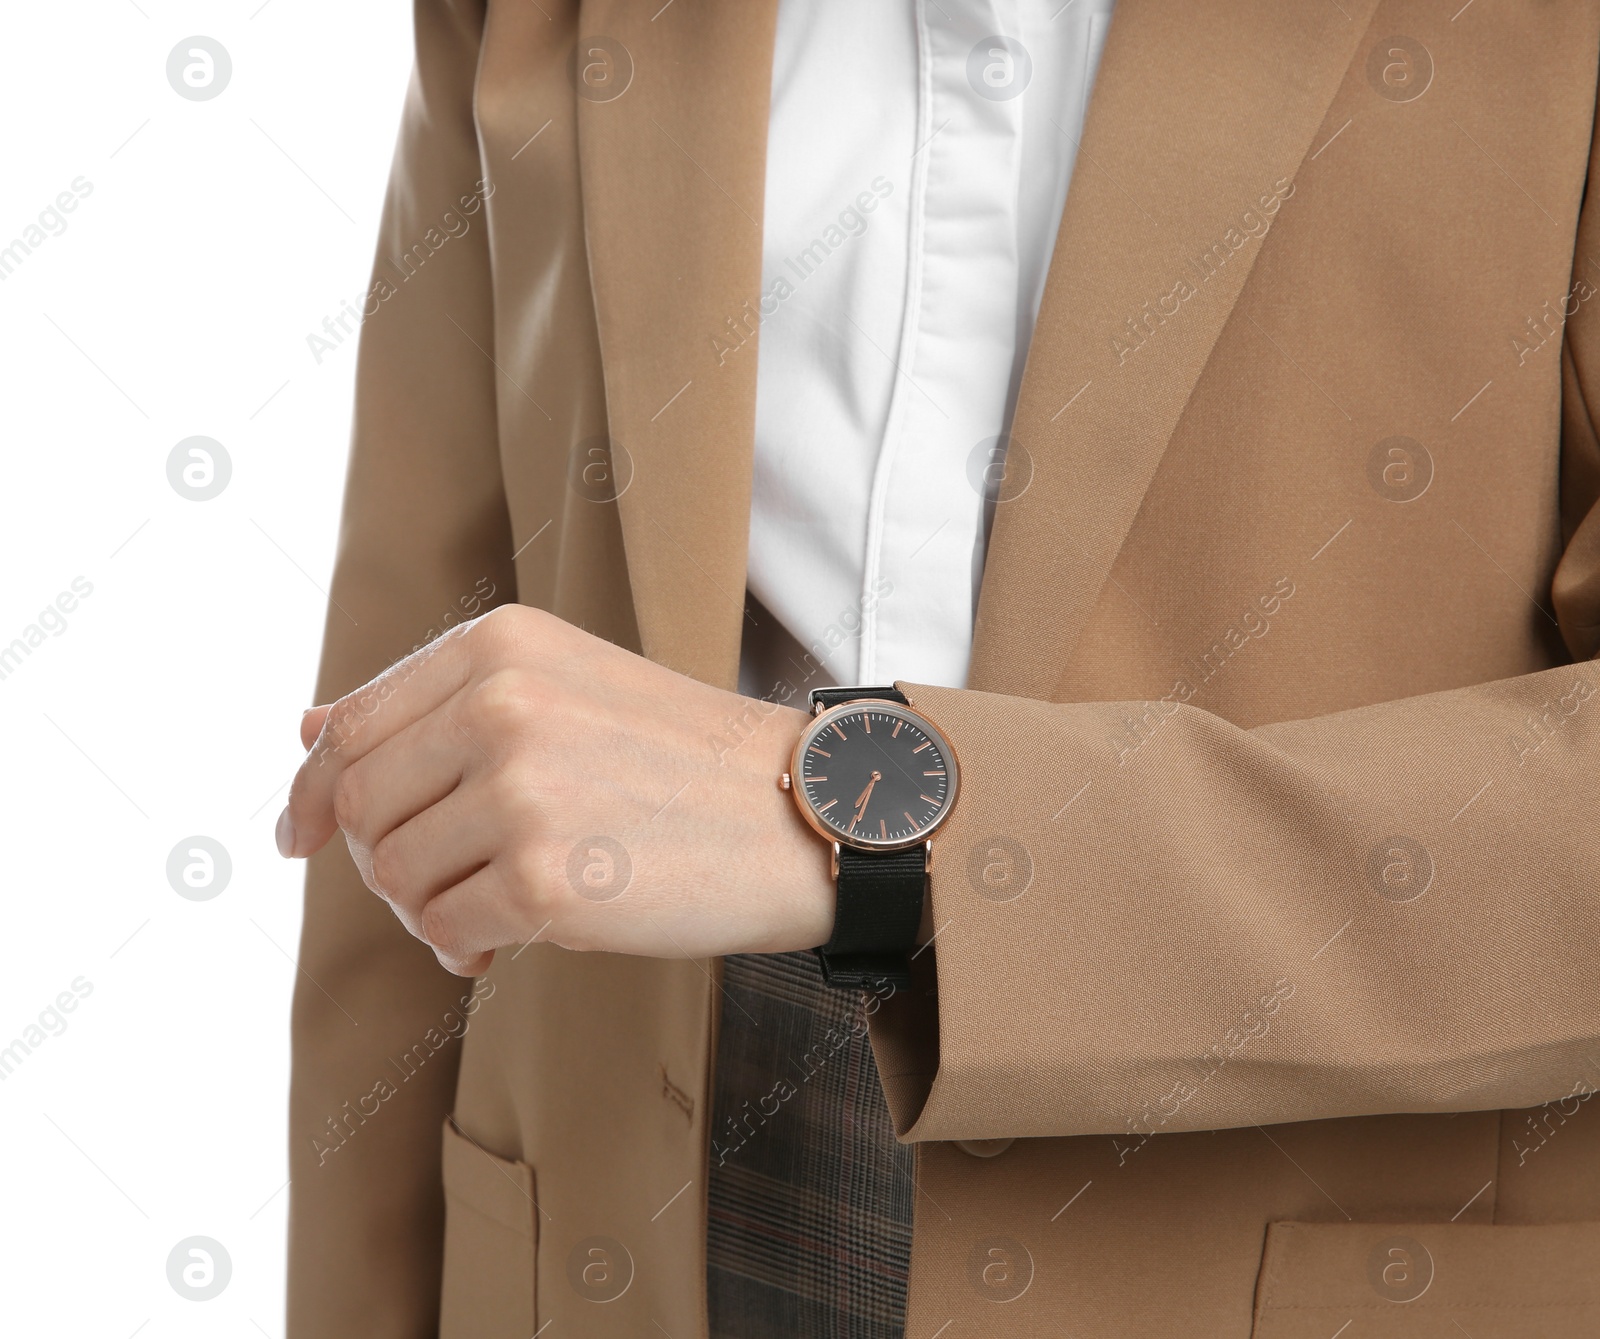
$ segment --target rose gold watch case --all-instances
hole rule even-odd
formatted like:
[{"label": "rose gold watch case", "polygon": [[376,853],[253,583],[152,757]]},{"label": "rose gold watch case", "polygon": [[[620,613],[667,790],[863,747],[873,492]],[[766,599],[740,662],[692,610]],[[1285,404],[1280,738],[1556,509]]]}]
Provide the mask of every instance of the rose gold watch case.
[{"label": "rose gold watch case", "polygon": [[[957,801],[960,785],[960,762],[955,750],[947,736],[927,717],[913,708],[888,699],[862,697],[836,705],[814,716],[792,750],[789,770],[779,778],[780,787],[791,791],[804,821],[837,849],[840,844],[867,851],[895,851],[926,843],[949,816]],[[801,758],[806,747],[837,720],[867,707],[911,722],[935,740],[945,755],[949,770],[949,798],[933,821],[910,838],[886,841],[862,839],[833,828],[817,815],[803,786],[799,782]]]}]

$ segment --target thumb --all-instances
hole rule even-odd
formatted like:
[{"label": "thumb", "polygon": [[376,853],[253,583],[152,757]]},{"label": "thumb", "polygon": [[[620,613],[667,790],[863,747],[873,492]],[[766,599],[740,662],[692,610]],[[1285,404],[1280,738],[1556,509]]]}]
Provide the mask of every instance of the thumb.
[{"label": "thumb", "polygon": [[300,725],[300,735],[303,747],[309,750],[318,739],[330,709],[331,704],[313,707],[304,713]]}]

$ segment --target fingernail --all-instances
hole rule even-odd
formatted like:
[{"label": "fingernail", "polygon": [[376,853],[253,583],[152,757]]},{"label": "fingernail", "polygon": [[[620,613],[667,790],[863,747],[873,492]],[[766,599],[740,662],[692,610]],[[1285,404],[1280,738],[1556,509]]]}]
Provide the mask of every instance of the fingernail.
[{"label": "fingernail", "polygon": [[278,818],[275,831],[275,837],[278,851],[283,858],[290,858],[294,855],[296,831],[289,810],[286,806]]}]

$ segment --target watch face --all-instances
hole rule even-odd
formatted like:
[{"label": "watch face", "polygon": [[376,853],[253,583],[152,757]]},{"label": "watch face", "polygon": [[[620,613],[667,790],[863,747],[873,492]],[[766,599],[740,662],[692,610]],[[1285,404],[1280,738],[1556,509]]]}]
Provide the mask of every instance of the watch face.
[{"label": "watch face", "polygon": [[863,849],[896,849],[922,842],[951,810],[958,784],[957,764],[949,743],[928,720],[898,703],[864,698],[829,709],[814,719],[797,746],[791,772],[794,791],[807,821],[832,841]]}]

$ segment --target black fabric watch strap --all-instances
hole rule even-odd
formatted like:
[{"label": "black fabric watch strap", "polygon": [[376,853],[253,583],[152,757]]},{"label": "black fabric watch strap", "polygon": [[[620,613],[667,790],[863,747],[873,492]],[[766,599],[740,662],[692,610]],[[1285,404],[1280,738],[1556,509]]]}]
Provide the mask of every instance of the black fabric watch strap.
[{"label": "black fabric watch strap", "polygon": [[897,851],[871,852],[840,846],[836,914],[833,934],[828,944],[816,949],[825,982],[840,988],[867,988],[885,980],[902,988],[910,985],[909,952],[915,942],[921,919],[927,879],[925,844]]},{"label": "black fabric watch strap", "polygon": [[825,710],[847,702],[868,698],[885,699],[905,705],[910,705],[902,692],[890,685],[882,687],[869,687],[821,688],[812,690],[810,696],[814,710]]}]

